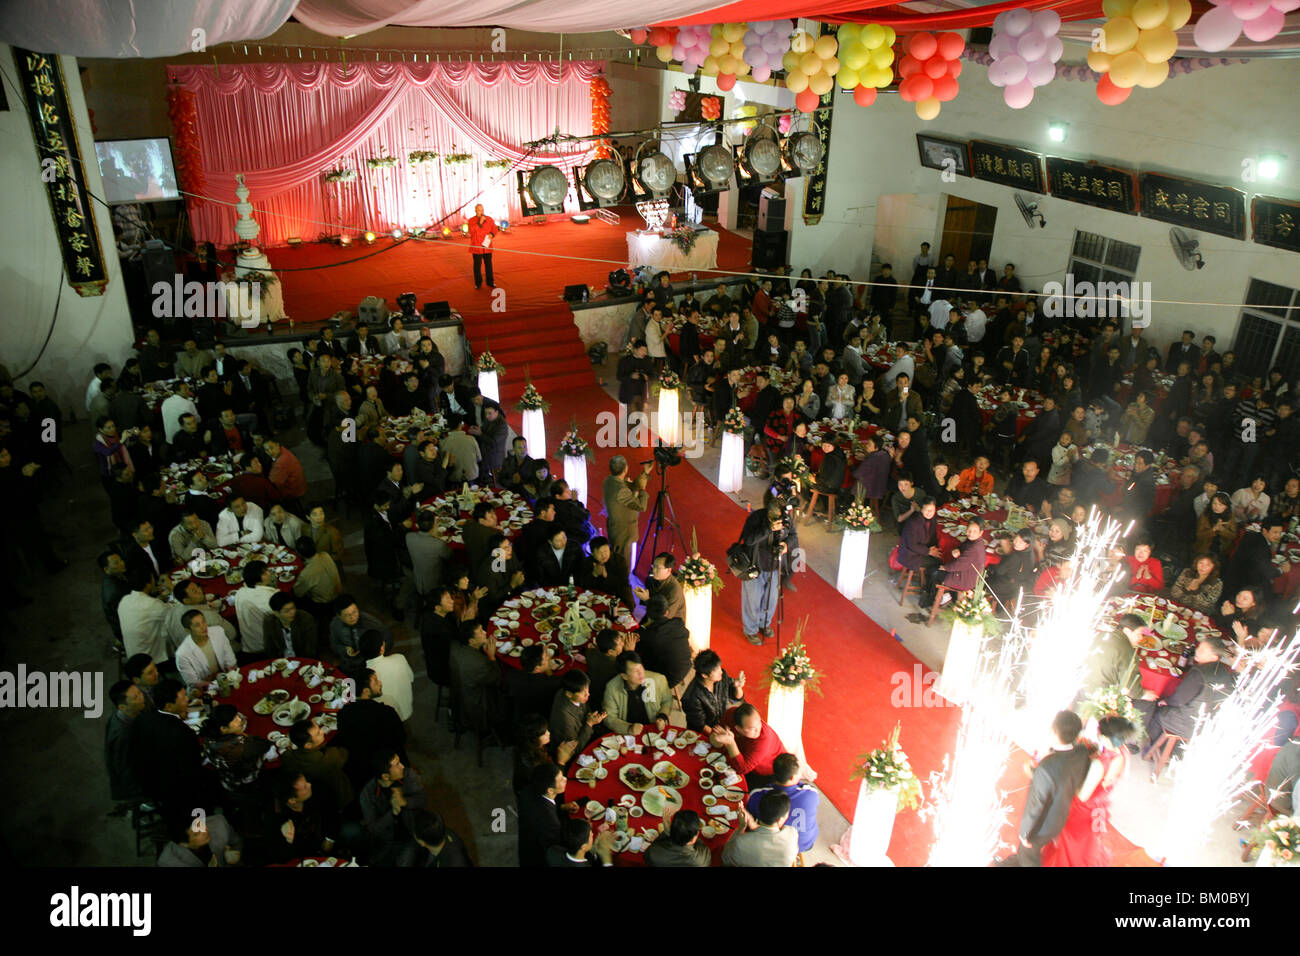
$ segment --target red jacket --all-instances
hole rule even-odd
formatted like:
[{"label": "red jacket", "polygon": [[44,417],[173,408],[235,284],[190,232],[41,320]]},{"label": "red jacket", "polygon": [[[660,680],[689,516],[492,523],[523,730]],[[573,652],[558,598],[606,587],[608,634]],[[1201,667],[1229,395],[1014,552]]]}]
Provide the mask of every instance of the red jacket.
[{"label": "red jacket", "polygon": [[730,761],[737,772],[743,775],[753,772],[769,777],[773,772],[773,760],[787,750],[774,730],[764,720],[759,737],[751,739],[736,732],[735,741],[740,754]]},{"label": "red jacket", "polygon": [[[1127,556],[1126,560],[1132,576],[1130,585],[1130,589],[1150,593],[1154,593],[1163,589],[1165,585],[1162,563],[1154,557],[1150,557],[1146,562],[1140,562],[1133,556]],[[1150,577],[1138,581],[1137,576],[1139,568],[1144,566],[1148,569]]]},{"label": "red jacket", "polygon": [[497,232],[496,223],[489,217],[485,216],[481,225],[476,217],[472,217],[468,221],[470,244],[470,250],[472,254],[491,253],[491,246],[484,246],[483,241],[486,236],[495,236]]}]

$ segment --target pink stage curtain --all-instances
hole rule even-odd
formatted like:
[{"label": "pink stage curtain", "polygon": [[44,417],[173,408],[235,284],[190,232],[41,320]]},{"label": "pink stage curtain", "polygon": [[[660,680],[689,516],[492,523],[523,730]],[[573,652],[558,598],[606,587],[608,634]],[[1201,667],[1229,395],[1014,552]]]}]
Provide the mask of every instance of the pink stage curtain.
[{"label": "pink stage curtain", "polygon": [[[483,169],[483,160],[515,160],[523,170],[550,163],[567,171],[590,160],[594,147],[528,154],[525,142],[542,138],[556,129],[581,137],[591,133],[590,85],[603,66],[597,63],[510,63],[469,64],[262,64],[234,67],[168,67],[169,80],[196,94],[206,195],[218,201],[190,209],[196,239],[224,245],[234,241],[235,174],[244,173],[264,246],[277,246],[294,236],[310,241],[324,235],[425,227],[441,221],[456,229],[479,201],[492,217],[517,219],[521,215],[514,170]],[[474,155],[470,164],[450,165],[441,160],[413,166],[406,159],[414,150]],[[358,172],[352,183],[326,183],[324,173],[346,167]],[[370,169],[365,160],[390,155],[400,160],[395,167]]]},{"label": "pink stage curtain", "polygon": [[1017,8],[1054,9],[1065,21],[1101,17],[1101,0],[1010,0],[963,9],[924,13],[910,11],[893,0],[793,0],[739,0],[700,13],[674,18],[665,17],[656,9],[656,23],[666,25],[691,24],[798,17],[805,17],[828,23],[853,22],[873,22],[891,26],[901,32],[916,32],[932,30],[957,30],[991,25],[998,13]]}]

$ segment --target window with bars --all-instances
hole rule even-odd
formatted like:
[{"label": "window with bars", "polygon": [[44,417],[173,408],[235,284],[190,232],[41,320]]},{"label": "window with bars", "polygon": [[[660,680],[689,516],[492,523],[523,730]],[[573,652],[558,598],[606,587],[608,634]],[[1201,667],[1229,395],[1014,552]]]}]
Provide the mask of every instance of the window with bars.
[{"label": "window with bars", "polygon": [[1265,375],[1274,366],[1281,368],[1288,380],[1300,375],[1300,291],[1253,278],[1249,284],[1233,343],[1237,366],[1249,376]]},{"label": "window with bars", "polygon": [[1098,285],[1102,283],[1135,282],[1141,250],[1140,246],[1105,237],[1100,235],[1076,230],[1067,271],[1073,275],[1076,285],[1085,281]]}]

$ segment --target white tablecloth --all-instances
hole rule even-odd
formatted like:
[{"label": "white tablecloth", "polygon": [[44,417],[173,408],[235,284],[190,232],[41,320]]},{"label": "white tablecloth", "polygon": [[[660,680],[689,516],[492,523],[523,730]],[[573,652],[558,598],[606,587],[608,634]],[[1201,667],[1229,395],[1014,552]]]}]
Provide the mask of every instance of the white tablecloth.
[{"label": "white tablecloth", "polygon": [[696,271],[717,268],[718,234],[711,230],[699,234],[690,254],[683,253],[671,240],[654,233],[634,231],[627,233],[628,259],[630,268],[644,266],[676,272]]}]

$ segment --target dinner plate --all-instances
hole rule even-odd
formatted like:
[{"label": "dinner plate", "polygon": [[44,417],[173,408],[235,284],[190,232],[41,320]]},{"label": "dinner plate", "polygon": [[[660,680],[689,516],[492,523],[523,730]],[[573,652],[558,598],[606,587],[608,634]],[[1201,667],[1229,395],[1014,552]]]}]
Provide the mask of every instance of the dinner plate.
[{"label": "dinner plate", "polygon": [[670,808],[681,808],[683,800],[680,794],[674,787],[655,786],[645,792],[642,797],[642,805],[647,813],[656,816],[661,816]]},{"label": "dinner plate", "polygon": [[1146,658],[1146,664],[1153,669],[1172,671],[1174,666],[1173,662],[1165,658],[1154,656]]},{"label": "dinner plate", "polygon": [[259,715],[264,716],[270,715],[277,705],[265,697],[255,703],[253,707],[254,712]]},{"label": "dinner plate", "polygon": [[692,778],[670,761],[664,760],[653,765],[652,770],[656,779],[669,788],[681,788],[687,786],[691,783]]},{"label": "dinner plate", "polygon": [[627,849],[631,841],[631,836],[627,831],[617,830],[614,833],[612,848],[614,852],[622,852]]},{"label": "dinner plate", "polygon": [[642,765],[630,762],[619,769],[619,778],[626,786],[635,791],[642,792],[646,791],[655,784],[655,775],[648,769]]},{"label": "dinner plate", "polygon": [[598,801],[594,800],[589,800],[584,807],[584,816],[589,820],[593,821],[601,817],[605,814],[605,806]]},{"label": "dinner plate", "polygon": [[274,721],[278,726],[290,727],[299,721],[310,716],[311,708],[306,702],[295,699],[276,708],[272,715]]}]

